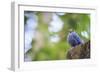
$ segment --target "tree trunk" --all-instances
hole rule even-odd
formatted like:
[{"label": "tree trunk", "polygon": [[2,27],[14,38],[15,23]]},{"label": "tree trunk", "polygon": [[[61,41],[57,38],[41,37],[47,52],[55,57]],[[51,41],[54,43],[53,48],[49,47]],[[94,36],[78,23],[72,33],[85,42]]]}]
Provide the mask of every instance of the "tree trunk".
[{"label": "tree trunk", "polygon": [[69,50],[66,56],[68,60],[69,59],[85,59],[90,58],[90,39],[89,41],[84,43],[85,44],[76,45],[78,46],[73,47],[70,49]]}]

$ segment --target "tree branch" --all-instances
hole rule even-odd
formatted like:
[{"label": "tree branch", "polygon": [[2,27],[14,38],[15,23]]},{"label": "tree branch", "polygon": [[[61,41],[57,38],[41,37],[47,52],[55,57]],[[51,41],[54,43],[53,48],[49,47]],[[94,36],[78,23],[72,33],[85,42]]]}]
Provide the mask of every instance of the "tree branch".
[{"label": "tree branch", "polygon": [[66,58],[69,59],[83,59],[90,58],[90,40],[88,41],[83,44],[78,45],[74,47],[73,47],[70,49],[69,50],[67,53]]}]

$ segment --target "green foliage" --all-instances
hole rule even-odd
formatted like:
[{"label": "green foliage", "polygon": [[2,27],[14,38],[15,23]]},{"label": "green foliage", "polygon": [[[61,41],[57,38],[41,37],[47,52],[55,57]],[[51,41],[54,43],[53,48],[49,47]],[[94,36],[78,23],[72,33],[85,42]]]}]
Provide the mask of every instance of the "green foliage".
[{"label": "green foliage", "polygon": [[26,24],[27,18],[28,17],[24,16],[24,26]]}]

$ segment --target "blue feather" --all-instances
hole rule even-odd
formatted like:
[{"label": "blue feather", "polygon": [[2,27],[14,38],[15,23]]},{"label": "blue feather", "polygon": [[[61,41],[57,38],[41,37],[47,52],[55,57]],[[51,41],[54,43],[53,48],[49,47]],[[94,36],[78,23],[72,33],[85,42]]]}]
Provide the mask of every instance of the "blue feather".
[{"label": "blue feather", "polygon": [[69,43],[72,47],[75,47],[77,45],[82,44],[82,40],[81,39],[76,32],[70,32],[68,35],[67,39]]}]

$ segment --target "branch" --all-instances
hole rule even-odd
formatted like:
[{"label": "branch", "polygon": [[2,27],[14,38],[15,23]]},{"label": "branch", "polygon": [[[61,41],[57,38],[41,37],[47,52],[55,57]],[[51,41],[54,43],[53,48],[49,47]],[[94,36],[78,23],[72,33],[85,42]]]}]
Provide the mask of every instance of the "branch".
[{"label": "branch", "polygon": [[84,44],[77,45],[76,47],[72,47],[71,50],[70,48],[66,56],[68,60],[69,59],[83,59],[90,58],[90,39],[89,41],[84,43]]}]

